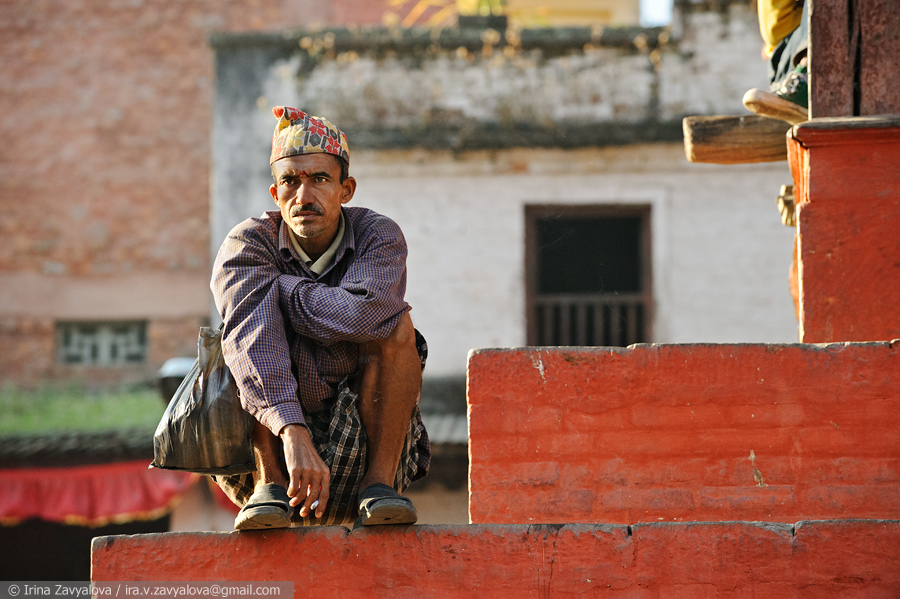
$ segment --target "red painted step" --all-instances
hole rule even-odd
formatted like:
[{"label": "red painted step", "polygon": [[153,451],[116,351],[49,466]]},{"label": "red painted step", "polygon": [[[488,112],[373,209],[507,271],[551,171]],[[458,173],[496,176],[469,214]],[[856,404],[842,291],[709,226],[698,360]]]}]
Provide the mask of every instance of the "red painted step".
[{"label": "red painted step", "polygon": [[744,521],[794,522],[807,519],[894,518],[900,514],[900,349],[889,343],[853,343],[825,345],[706,344],[688,345],[641,345],[628,349],[596,348],[535,348],[479,350],[469,355],[468,376],[470,455],[470,520],[474,523],[626,523],[668,521]]}]

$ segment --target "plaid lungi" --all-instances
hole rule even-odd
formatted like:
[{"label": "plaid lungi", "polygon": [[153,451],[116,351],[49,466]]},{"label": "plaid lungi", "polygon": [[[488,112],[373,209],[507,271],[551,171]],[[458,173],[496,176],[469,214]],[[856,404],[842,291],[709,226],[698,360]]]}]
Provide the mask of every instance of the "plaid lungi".
[{"label": "plaid lungi", "polygon": [[[299,517],[299,509],[295,508],[292,523],[296,526],[321,525],[339,525],[353,522],[358,517],[358,488],[367,468],[366,433],[358,408],[358,394],[351,391],[348,377],[339,384],[336,399],[328,409],[304,415],[311,438],[321,458],[330,470],[330,496],[324,516],[320,520],[311,515],[305,518]],[[418,406],[416,406],[409,425],[395,479],[395,488],[402,492],[414,481],[426,476],[430,463],[430,445]],[[243,507],[253,492],[253,472],[229,476],[218,475],[211,477],[236,505]],[[427,356],[427,346],[423,337],[416,330],[416,343],[423,369]],[[278,456],[282,469],[286,472],[283,452]]]}]

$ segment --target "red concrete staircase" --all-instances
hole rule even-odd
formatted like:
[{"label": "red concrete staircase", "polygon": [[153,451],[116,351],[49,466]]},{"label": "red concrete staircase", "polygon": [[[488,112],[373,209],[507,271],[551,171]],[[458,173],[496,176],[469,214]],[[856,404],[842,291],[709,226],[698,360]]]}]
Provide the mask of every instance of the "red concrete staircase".
[{"label": "red concrete staircase", "polygon": [[291,580],[295,596],[340,597],[567,597],[582,593],[606,597],[900,597],[900,442],[900,346],[886,342],[815,345],[648,345],[629,348],[536,348],[473,351],[469,361],[470,526],[385,527],[352,532],[340,527],[248,533],[184,533],[97,538],[93,546],[93,580]]},{"label": "red concrete staircase", "polygon": [[873,520],[804,521],[795,525],[757,522],[709,522],[622,524],[415,526],[403,528],[382,527],[352,533],[341,527],[248,533],[181,533],[97,538],[93,547],[93,579],[99,581],[127,580],[176,581],[293,581],[294,597],[339,598],[384,597],[388,598],[475,597],[505,598],[578,596],[627,598],[696,597],[772,598],[817,597],[896,597],[900,584],[900,522]]},{"label": "red concrete staircase", "polygon": [[861,121],[804,124],[793,130],[792,162],[799,200],[799,282],[803,341],[852,340],[822,344],[639,345],[628,348],[524,348],[473,351],[468,367],[471,526],[383,528],[350,532],[343,528],[301,529],[242,534],[190,533],[96,538],[92,550],[93,580],[293,580],[294,597],[568,597],[580,594],[605,597],[900,597],[900,344],[889,340],[900,337],[900,172],[900,135],[890,118],[868,122],[893,131],[878,133]]},{"label": "red concrete staircase", "polygon": [[536,348],[475,351],[469,359],[470,521],[474,523],[600,523],[756,521],[790,523],[807,520],[900,518],[900,363],[900,342],[815,345],[639,345],[628,348]]}]

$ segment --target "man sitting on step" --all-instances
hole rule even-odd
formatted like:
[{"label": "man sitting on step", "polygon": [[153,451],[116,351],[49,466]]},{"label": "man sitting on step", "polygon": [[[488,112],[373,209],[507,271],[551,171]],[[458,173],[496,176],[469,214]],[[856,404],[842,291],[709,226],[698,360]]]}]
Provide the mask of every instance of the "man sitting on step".
[{"label": "man sitting on step", "polygon": [[418,517],[411,501],[398,493],[428,472],[431,450],[417,405],[427,347],[413,326],[405,299],[407,246],[397,223],[367,208],[343,206],[353,198],[357,183],[349,174],[349,148],[346,136],[330,122],[289,107],[277,107],[270,162],[274,182],[268,190],[278,209],[240,223],[228,234],[215,260],[211,285],[218,311],[224,320],[222,352],[234,376],[244,408],[258,420],[252,437],[257,470],[251,474],[215,477],[216,482],[241,509],[234,524],[237,530],[353,522],[361,525],[414,523]]}]

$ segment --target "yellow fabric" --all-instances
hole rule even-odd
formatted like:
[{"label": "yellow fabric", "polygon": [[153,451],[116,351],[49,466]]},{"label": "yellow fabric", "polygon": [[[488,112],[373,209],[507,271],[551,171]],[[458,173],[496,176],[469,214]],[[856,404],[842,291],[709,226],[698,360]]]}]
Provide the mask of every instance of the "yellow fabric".
[{"label": "yellow fabric", "polygon": [[779,42],[800,25],[802,14],[802,4],[798,5],[797,0],[758,0],[758,16],[761,35],[765,43],[766,56],[770,56]]}]

